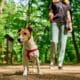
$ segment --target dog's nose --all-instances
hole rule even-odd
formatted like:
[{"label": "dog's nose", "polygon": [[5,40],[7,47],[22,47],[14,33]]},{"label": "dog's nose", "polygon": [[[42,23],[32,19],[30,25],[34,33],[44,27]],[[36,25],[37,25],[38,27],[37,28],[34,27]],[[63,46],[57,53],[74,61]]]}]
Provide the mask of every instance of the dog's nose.
[{"label": "dog's nose", "polygon": [[18,42],[21,43],[22,43],[20,39],[21,38],[18,38]]}]

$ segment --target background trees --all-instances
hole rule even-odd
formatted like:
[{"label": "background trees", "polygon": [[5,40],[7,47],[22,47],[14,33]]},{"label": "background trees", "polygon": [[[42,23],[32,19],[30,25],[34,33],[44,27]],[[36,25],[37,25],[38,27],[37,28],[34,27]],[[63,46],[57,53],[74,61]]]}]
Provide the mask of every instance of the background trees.
[{"label": "background trees", "polygon": [[[4,6],[0,5],[0,10],[1,10],[0,17],[0,44],[1,44],[3,49],[5,50],[6,46],[6,42],[4,38],[4,36],[6,33],[11,35],[14,39],[13,56],[13,62],[15,63],[19,63],[19,65],[22,61],[21,56],[22,56],[21,51],[22,47],[21,46],[17,41],[18,34],[17,33],[17,32],[19,28],[23,28],[26,27],[27,24],[31,24],[34,30],[33,29],[33,34],[36,41],[38,45],[40,52],[40,59],[41,63],[46,63],[44,62],[48,63],[50,59],[50,26],[51,28],[48,15],[49,11],[50,0],[29,0],[29,3],[28,0],[0,0],[0,4],[2,1],[6,1],[5,5]],[[79,5],[80,1],[79,0],[75,1],[76,0],[71,0],[72,17],[73,23],[74,32],[71,34],[70,35],[69,39],[68,39],[66,52],[64,64],[65,62],[65,64],[70,63],[76,63],[80,61],[80,31],[80,18],[79,20],[80,14],[80,3]],[[1,52],[0,56],[2,56],[3,56],[3,55],[1,51],[0,54]],[[1,64],[3,62],[1,61],[0,61]],[[1,57],[2,60],[3,57]],[[3,8],[2,10],[1,7]],[[4,56],[5,57],[5,54]]]}]

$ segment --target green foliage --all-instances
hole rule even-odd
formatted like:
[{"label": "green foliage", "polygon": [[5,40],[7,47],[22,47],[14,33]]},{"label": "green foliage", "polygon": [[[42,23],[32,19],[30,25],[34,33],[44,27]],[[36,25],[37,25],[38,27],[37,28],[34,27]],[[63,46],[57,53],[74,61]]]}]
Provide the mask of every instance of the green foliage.
[{"label": "green foliage", "polygon": [[[4,10],[2,14],[0,14],[0,44],[4,43],[3,47],[4,46],[6,45],[4,39],[4,35],[7,33],[13,36],[14,38],[13,56],[13,59],[14,63],[21,64],[22,62],[22,47],[18,42],[17,40],[18,36],[17,32],[19,28],[23,28],[26,27],[27,22],[28,18],[27,17],[28,13],[29,9],[28,11],[28,7],[27,5],[23,5],[21,2],[16,5],[16,3],[14,1],[10,0],[7,1],[9,2],[5,5]],[[51,1],[49,0],[32,0],[32,2],[30,6],[30,19],[29,23],[32,25],[34,30],[33,31],[34,38],[38,45],[40,53],[40,62],[43,63],[49,63],[50,59],[50,27],[51,27],[50,25],[48,13],[49,13],[49,6]],[[74,29],[75,33],[76,41],[79,48],[80,50],[80,17],[79,19],[80,15],[80,6],[79,2],[80,2],[79,0],[75,1],[75,0],[70,4],[72,4],[73,24]],[[76,63],[77,61],[76,55],[73,45],[71,36],[68,40],[67,45],[65,59],[64,63]]]}]

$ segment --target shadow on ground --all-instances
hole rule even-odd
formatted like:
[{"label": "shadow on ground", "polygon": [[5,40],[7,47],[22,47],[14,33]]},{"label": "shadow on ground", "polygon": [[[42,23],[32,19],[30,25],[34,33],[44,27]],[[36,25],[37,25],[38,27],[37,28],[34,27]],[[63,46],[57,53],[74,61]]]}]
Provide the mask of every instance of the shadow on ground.
[{"label": "shadow on ground", "polygon": [[27,77],[22,76],[23,68],[22,66],[0,66],[0,80],[80,80],[80,66],[63,66],[65,67],[61,70],[58,70],[56,65],[53,70],[49,69],[49,66],[43,65],[42,67],[41,65],[41,70],[42,74],[35,74],[33,71],[31,66],[30,68],[30,72]]},{"label": "shadow on ground", "polygon": [[41,75],[35,74],[30,74],[26,77],[25,77],[20,74],[17,74],[13,75],[0,75],[0,80],[80,80],[80,74],[45,74]]}]

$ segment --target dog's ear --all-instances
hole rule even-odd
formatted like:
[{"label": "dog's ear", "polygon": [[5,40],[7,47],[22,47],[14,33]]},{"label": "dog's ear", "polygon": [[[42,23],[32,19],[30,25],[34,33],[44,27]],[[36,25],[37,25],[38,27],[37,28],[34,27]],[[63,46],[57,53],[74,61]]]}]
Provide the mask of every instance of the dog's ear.
[{"label": "dog's ear", "polygon": [[33,31],[33,29],[30,25],[26,28],[31,32]]}]

